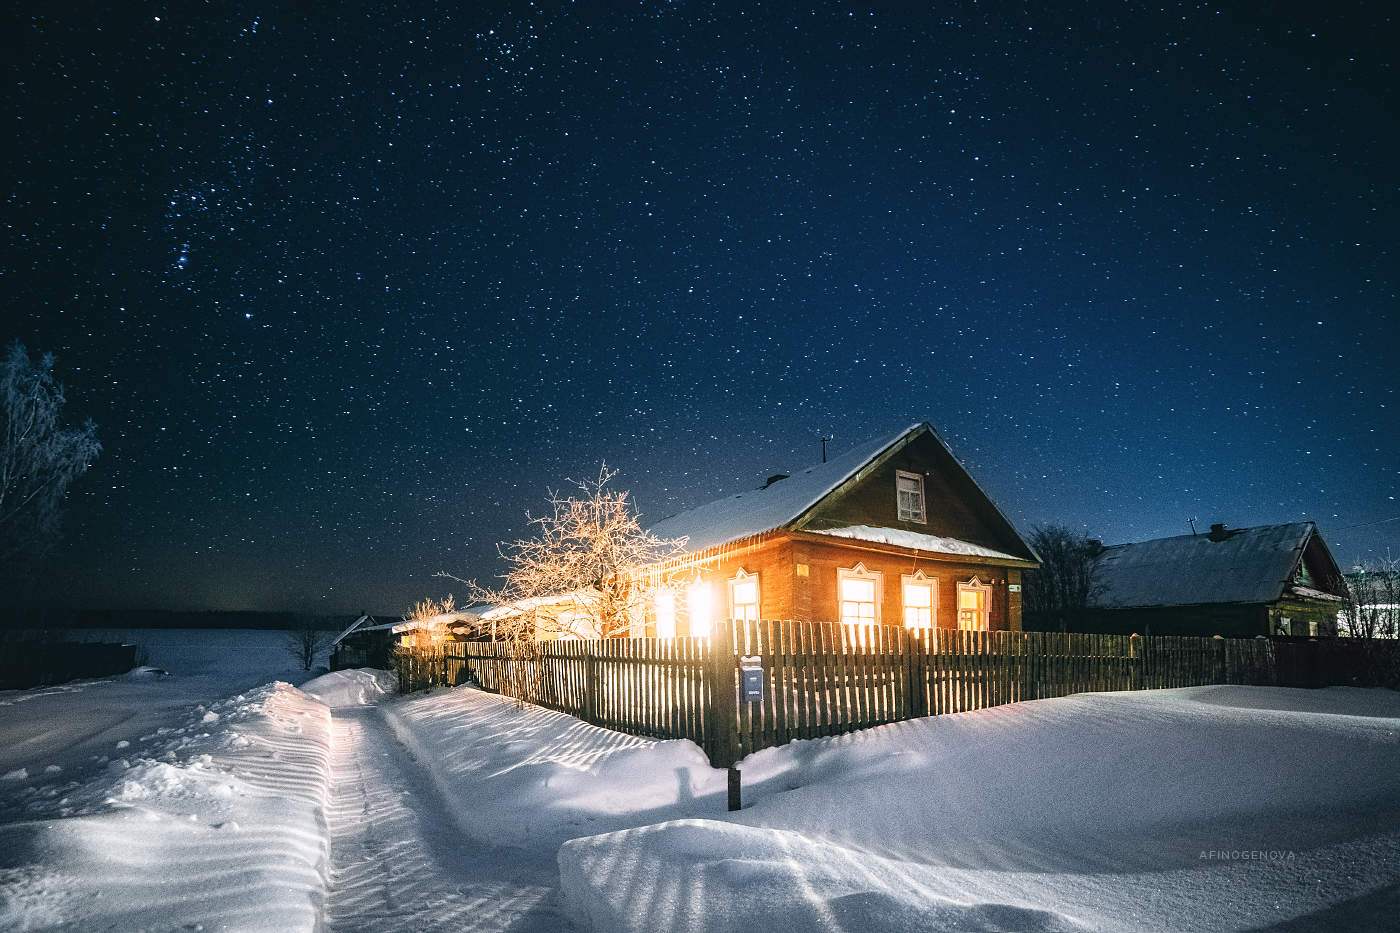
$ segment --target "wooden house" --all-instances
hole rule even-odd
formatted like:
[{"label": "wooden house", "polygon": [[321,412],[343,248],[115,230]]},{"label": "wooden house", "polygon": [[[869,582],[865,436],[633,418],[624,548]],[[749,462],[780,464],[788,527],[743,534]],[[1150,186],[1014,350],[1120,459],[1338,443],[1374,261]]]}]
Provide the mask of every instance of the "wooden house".
[{"label": "wooden house", "polygon": [[838,621],[846,624],[1007,630],[1021,629],[1021,572],[1039,565],[1033,550],[926,422],[864,444],[822,463],[770,478],[764,485],[659,520],[648,530],[663,538],[686,538],[685,554],[646,570],[651,594],[647,616],[634,624],[632,635],[707,635],[715,618]]},{"label": "wooden house", "polygon": [[1348,596],[1344,578],[1313,522],[1300,522],[1238,529],[1212,524],[1210,534],[1178,536],[1107,547],[1096,558],[1091,606],[1077,630],[1125,634],[1254,636],[1261,635],[1328,636],[1337,634],[1337,613]]}]

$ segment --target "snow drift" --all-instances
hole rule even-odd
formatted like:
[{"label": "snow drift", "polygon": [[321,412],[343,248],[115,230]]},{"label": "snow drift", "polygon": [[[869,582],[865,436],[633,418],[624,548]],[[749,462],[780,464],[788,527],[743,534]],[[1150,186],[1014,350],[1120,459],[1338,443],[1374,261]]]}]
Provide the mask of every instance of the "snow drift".
[{"label": "snow drift", "polygon": [[183,726],[163,728],[136,743],[118,742],[101,778],[66,788],[66,795],[50,801],[47,816],[0,825],[0,929],[27,930],[61,925],[83,929],[201,928],[202,923],[243,930],[312,930],[319,925],[326,886],[327,846],[324,817],[327,796],[330,715],[326,706],[284,683],[273,683],[208,706],[194,706]]},{"label": "snow drift", "polygon": [[565,905],[574,919],[596,930],[1070,930],[1227,930],[1296,921],[1320,929],[1381,921],[1396,905],[1400,882],[1400,695],[1383,691],[1208,687],[1183,690],[1081,695],[901,723],[836,738],[800,742],[755,754],[741,763],[750,807],[738,814],[664,823],[569,841],[558,852]]},{"label": "snow drift", "polygon": [[368,669],[356,669],[331,672],[304,683],[299,689],[333,708],[370,705],[394,689],[395,675],[390,672]]}]

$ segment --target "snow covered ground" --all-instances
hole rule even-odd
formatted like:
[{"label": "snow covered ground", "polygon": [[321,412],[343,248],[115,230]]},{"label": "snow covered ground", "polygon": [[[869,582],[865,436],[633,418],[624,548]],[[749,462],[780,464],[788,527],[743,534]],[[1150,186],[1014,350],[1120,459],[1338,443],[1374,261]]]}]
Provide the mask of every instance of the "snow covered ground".
[{"label": "snow covered ground", "polygon": [[1394,929],[1400,895],[1400,695],[1381,691],[1208,687],[1181,690],[1081,695],[911,722],[762,752],[742,764],[752,804],[734,818],[678,821],[568,842],[560,852],[561,877],[570,913],[599,930],[841,929],[846,930],[1321,930]]},{"label": "snow covered ground", "polygon": [[725,813],[724,780],[689,743],[641,741],[464,688],[410,699],[387,708],[471,836],[532,851],[558,850],[563,909],[580,926],[600,931],[707,930],[1094,930],[1390,929],[1400,901],[1400,695],[1383,691],[1209,687],[1182,690],[1081,695],[911,722],[764,751],[743,762],[745,810]]},{"label": "snow covered ground", "polygon": [[104,629],[71,631],[74,640],[119,641],[140,645],[147,655],[145,664],[166,674],[150,670],[35,689],[0,691],[0,821],[54,813],[54,803],[75,787],[96,778],[112,760],[144,754],[143,745],[158,742],[165,733],[181,727],[192,708],[213,703],[277,679],[297,684],[311,675],[299,670],[287,648],[287,633],[267,630]]},{"label": "snow covered ground", "polygon": [[[697,930],[1276,930],[1391,929],[1400,907],[1400,693],[1337,688],[1319,691],[1231,687],[1084,695],[911,722],[764,751],[743,762],[745,810],[725,812],[725,780],[691,743],[629,737],[464,687],[394,698],[381,675],[351,670],[302,685],[241,686],[224,699],[197,698],[177,713],[181,677],[129,677],[1,696],[0,744],[14,772],[0,784],[0,929],[169,929],[197,923],[207,929],[612,931]],[[118,739],[122,721],[112,702],[142,686],[168,690],[165,724]],[[64,703],[67,714],[100,727],[66,726],[81,748],[111,741],[105,758],[49,774],[44,761],[63,759],[61,726],[48,712],[28,720],[45,703]],[[40,736],[23,755],[9,746]]]}]

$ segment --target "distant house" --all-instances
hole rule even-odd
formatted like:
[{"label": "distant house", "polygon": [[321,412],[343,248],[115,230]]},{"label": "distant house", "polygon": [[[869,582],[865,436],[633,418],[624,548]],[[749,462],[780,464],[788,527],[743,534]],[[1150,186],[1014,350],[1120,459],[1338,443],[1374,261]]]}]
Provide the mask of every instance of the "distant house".
[{"label": "distant house", "polygon": [[333,639],[330,646],[330,665],[332,670],[366,667],[385,668],[389,667],[389,656],[394,638],[393,628],[397,623],[380,623],[367,613],[362,613],[353,623]]},{"label": "distant house", "polygon": [[1312,521],[1238,529],[1212,524],[1210,534],[1177,536],[1104,548],[1095,564],[1095,591],[1081,631],[1165,635],[1337,635],[1337,613],[1348,591],[1339,568]]},{"label": "distant house", "polygon": [[646,570],[652,593],[647,617],[634,624],[632,635],[684,636],[708,633],[715,618],[834,621],[857,625],[1017,630],[1021,629],[1021,572],[1037,566],[1036,554],[926,422],[866,443],[823,463],[769,478],[765,484],[658,521],[648,530],[663,538],[687,538],[686,554]]}]

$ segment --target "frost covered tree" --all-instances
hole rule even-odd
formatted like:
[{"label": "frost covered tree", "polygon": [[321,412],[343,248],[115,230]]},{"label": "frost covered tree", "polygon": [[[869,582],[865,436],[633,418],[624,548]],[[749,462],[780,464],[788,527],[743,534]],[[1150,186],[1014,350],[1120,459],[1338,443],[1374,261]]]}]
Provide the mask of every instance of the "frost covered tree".
[{"label": "frost covered tree", "polygon": [[0,558],[7,562],[41,556],[55,540],[63,501],[71,483],[87,469],[100,450],[95,426],[90,419],[78,427],[65,426],[61,417],[66,398],[63,386],[54,380],[54,356],[47,353],[34,362],[23,345],[17,342],[10,345],[0,363]]},{"label": "frost covered tree", "polygon": [[507,568],[497,586],[486,586],[445,573],[439,575],[465,583],[470,602],[499,607],[481,626],[494,640],[508,644],[513,663],[506,687],[520,700],[537,696],[537,643],[563,636],[603,638],[625,635],[643,620],[650,586],[644,570],[681,552],[685,541],[660,538],[643,529],[628,493],[608,488],[616,473],[602,466],[595,480],[571,481],[576,490],[570,495],[549,491],[549,511],[538,517],[527,515],[533,534],[498,548]]},{"label": "frost covered tree", "polygon": [[1400,638],[1400,559],[1388,557],[1384,559],[1374,560],[1356,566],[1346,577],[1345,581],[1349,596],[1342,609],[1339,620],[1340,633],[1357,638]]},{"label": "frost covered tree", "polygon": [[1095,579],[1095,561],[1102,548],[1099,543],[1062,525],[1049,524],[1035,527],[1030,536],[1030,542],[1041,561],[1041,568],[1025,573],[1024,609],[1027,628],[1052,631],[1070,631],[1077,615],[1087,608],[1098,589]]}]

